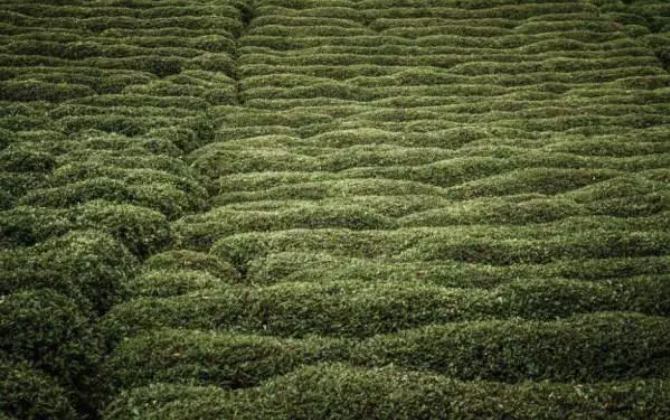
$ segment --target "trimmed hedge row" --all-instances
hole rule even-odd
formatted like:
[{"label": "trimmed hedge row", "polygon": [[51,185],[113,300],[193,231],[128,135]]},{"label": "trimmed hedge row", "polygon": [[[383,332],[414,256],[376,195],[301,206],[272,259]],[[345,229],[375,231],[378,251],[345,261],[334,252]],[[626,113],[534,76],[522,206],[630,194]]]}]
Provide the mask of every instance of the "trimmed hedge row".
[{"label": "trimmed hedge row", "polygon": [[191,210],[204,207],[204,202],[193,202],[194,198],[171,184],[155,182],[147,185],[130,185],[124,181],[103,177],[99,177],[71,183],[60,187],[34,189],[20,198],[17,204],[28,206],[36,206],[56,208],[66,208],[96,200],[102,200],[119,204],[132,204],[136,206],[148,208],[162,213],[171,219]]},{"label": "trimmed hedge row", "polygon": [[170,250],[153,256],[145,261],[142,268],[147,271],[157,270],[162,271],[182,271],[180,270],[205,272],[223,280],[232,281],[238,280],[239,275],[235,268],[229,263],[224,262],[208,254],[196,252],[188,250]]},{"label": "trimmed hedge row", "polygon": [[315,228],[342,227],[356,230],[373,229],[384,229],[393,227],[394,223],[387,218],[361,206],[343,204],[335,206],[296,206],[291,209],[282,211],[237,211],[224,208],[218,208],[207,213],[185,217],[173,224],[178,244],[185,248],[202,249],[208,249],[220,238],[244,232],[283,230],[294,228]]},{"label": "trimmed hedge row", "polygon": [[666,273],[670,268],[670,256],[635,257],[567,260],[544,264],[515,264],[508,266],[496,266],[458,262],[453,260],[421,262],[416,261],[402,262],[355,258],[316,252],[278,252],[254,260],[249,263],[246,277],[251,284],[266,285],[281,282],[319,282],[356,280],[363,281],[419,282],[447,287],[470,288],[490,288],[517,280],[525,279],[560,278],[579,280],[625,279],[629,277],[649,275],[654,276]]},{"label": "trimmed hedge row", "polygon": [[229,283],[231,279],[221,279],[207,272],[192,270],[150,270],[137,275],[131,280],[127,282],[126,286],[129,297],[133,298],[140,297],[168,297],[180,295],[196,291],[203,291],[214,288],[220,288]]},{"label": "trimmed hedge row", "polygon": [[570,381],[578,383],[641,379],[667,379],[670,369],[666,336],[670,327],[668,319],[625,313],[596,313],[558,321],[542,322],[513,320],[447,324],[402,332],[391,336],[378,336],[356,343],[338,339],[328,340],[311,338],[299,340],[179,330],[158,330],[124,341],[114,351],[104,367],[113,389],[131,388],[157,382],[221,386],[235,388],[257,385],[260,380],[291,371],[302,365],[328,361],[344,361],[368,367],[399,366],[416,370],[438,372],[460,380],[493,380],[512,383],[534,380]]},{"label": "trimmed hedge row", "polygon": [[[404,280],[380,282],[365,280],[295,282],[252,288],[224,286],[162,299],[136,299],[116,306],[108,314],[102,324],[109,341],[113,342],[125,336],[161,327],[199,329],[236,330],[295,337],[313,334],[343,337],[364,337],[429,324],[519,317],[527,319],[556,319],[580,313],[603,311],[632,311],[663,316],[670,314],[670,289],[667,276],[659,275],[596,282],[554,279],[526,279],[507,282],[491,290],[479,290],[475,288],[451,289],[428,284],[416,284]],[[170,296],[180,293],[173,284],[155,281],[146,296]]]},{"label": "trimmed hedge row", "polygon": [[363,258],[391,259],[399,262],[451,260],[499,265],[526,263],[537,264],[569,259],[634,257],[666,255],[669,238],[664,231],[668,225],[665,213],[657,216],[632,219],[630,226],[628,220],[602,217],[570,218],[544,225],[516,226],[469,226],[434,229],[424,228],[408,228],[391,231],[355,231],[344,229],[298,229],[274,232],[238,234],[218,240],[212,248],[212,254],[243,268],[252,260],[275,252],[324,252],[336,255]]},{"label": "trimmed hedge row", "polygon": [[214,384],[226,388],[238,388],[256,385],[261,381],[293,370],[301,365],[339,359],[346,353],[346,343],[341,340],[328,340],[316,338],[308,340],[294,340],[235,334],[219,334],[197,331],[161,329],[124,341],[111,353],[102,370],[111,392],[150,384],[156,382],[168,382],[188,384]]},{"label": "trimmed hedge row", "polygon": [[570,319],[548,322],[520,321],[516,320],[434,326],[389,336],[379,336],[364,342],[354,357],[363,365],[383,366],[390,363],[415,369],[436,371],[459,379],[485,379],[512,382],[528,380],[544,380],[586,382],[651,378],[667,379],[670,372],[670,360],[667,352],[670,323],[667,318],[645,316],[620,312],[582,315]]},{"label": "trimmed hedge row", "polygon": [[294,372],[267,382],[256,388],[239,392],[227,392],[215,387],[156,384],[127,391],[107,407],[104,420],[120,420],[128,418],[135,413],[148,420],[160,419],[175,420],[199,419],[210,420],[223,418],[240,419],[287,419],[305,420],[317,418],[348,419],[427,419],[446,418],[462,420],[469,419],[497,419],[510,418],[530,420],[540,418],[555,420],[569,419],[640,420],[654,418],[660,419],[670,415],[669,398],[667,388],[663,380],[629,381],[592,384],[526,383],[511,385],[492,382],[474,381],[463,382],[427,373],[408,372],[394,367],[379,369],[360,369],[341,364],[324,364],[302,368]]}]

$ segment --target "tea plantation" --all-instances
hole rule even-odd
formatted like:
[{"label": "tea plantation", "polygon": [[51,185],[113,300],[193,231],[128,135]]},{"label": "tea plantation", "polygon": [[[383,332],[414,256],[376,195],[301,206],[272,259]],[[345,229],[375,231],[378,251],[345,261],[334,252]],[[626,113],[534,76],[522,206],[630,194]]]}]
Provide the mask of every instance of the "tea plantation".
[{"label": "tea plantation", "polygon": [[670,419],[670,3],[664,0],[0,0],[0,420],[179,420],[640,419]]}]

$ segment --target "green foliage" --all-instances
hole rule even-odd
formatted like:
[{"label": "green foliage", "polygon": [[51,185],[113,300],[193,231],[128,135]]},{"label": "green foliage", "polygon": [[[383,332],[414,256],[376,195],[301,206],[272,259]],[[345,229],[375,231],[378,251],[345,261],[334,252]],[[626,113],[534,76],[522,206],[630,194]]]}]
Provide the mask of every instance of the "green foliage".
[{"label": "green foliage", "polygon": [[124,204],[116,205],[104,202],[87,202],[77,213],[75,224],[80,227],[105,231],[125,245],[128,250],[139,258],[144,258],[170,245],[171,239],[170,225],[164,215],[156,211],[137,206]]},{"label": "green foliage", "polygon": [[65,234],[69,230],[73,228],[73,224],[68,218],[64,211],[56,211],[47,208],[26,206],[17,206],[0,213],[0,242],[6,247],[25,245],[32,245],[45,240],[50,237]]},{"label": "green foliage", "polygon": [[258,384],[261,380],[290,371],[301,365],[336,359],[342,354],[346,354],[346,341],[317,339],[298,341],[256,336],[235,334],[217,334],[206,332],[162,329],[125,341],[114,350],[102,369],[112,389],[130,388],[158,382],[214,384],[226,388],[235,388],[246,387]]},{"label": "green foliage", "polygon": [[226,281],[233,281],[238,279],[238,274],[234,267],[230,264],[222,261],[208,254],[201,253],[188,250],[171,250],[153,256],[146,260],[142,267],[146,270],[178,271],[182,270],[206,272],[216,277]]},{"label": "green foliage", "polygon": [[[436,285],[411,283],[404,278],[382,281],[378,278],[331,281],[313,279],[309,282],[287,282],[252,289],[227,287],[213,288],[163,299],[137,299],[117,306],[111,310],[103,323],[105,332],[112,342],[123,336],[162,327],[196,329],[236,330],[295,337],[317,334],[338,337],[366,337],[423,325],[450,322],[516,318],[552,320],[582,313],[601,311],[634,311],[654,315],[665,315],[670,308],[670,289],[667,284],[667,275],[633,277],[623,280],[592,282],[579,280],[537,279],[509,280],[490,290],[481,290],[472,285],[468,288],[451,289]],[[151,277],[141,277],[131,283],[143,286],[155,277],[154,287],[147,286],[146,296],[167,296],[181,294],[186,287],[172,283],[166,285],[160,273],[151,272]],[[193,275],[181,278],[194,282],[208,279]],[[192,288],[197,290],[197,285],[189,283]]]},{"label": "green foliage", "polygon": [[243,232],[284,230],[294,228],[323,228],[335,226],[357,230],[389,228],[393,226],[392,221],[361,206],[339,205],[337,206],[306,206],[302,207],[296,206],[283,211],[232,211],[225,208],[218,208],[201,215],[187,216],[177,221],[174,225],[178,243],[184,247],[189,248],[207,250],[220,238]]},{"label": "green foliage", "polygon": [[68,84],[57,84],[32,81],[6,81],[0,82],[0,100],[7,101],[42,101],[59,102],[75,98],[94,95],[95,93],[92,89],[84,85]]},{"label": "green foliage", "polygon": [[78,418],[75,411],[67,397],[67,393],[50,378],[44,374],[30,367],[28,363],[13,363],[0,360],[0,393],[3,397],[0,401],[0,410],[8,415],[20,420],[35,420],[47,418],[69,420]]},{"label": "green foliage", "polygon": [[26,148],[15,148],[11,147],[0,151],[0,170],[11,172],[27,172],[48,173],[52,171],[55,165],[55,159],[51,156],[45,153],[26,150]]},{"label": "green foliage", "polygon": [[[121,204],[131,204],[155,210],[162,213],[169,218],[173,218],[194,207],[203,205],[197,196],[191,198],[183,191],[174,186],[167,183],[155,182],[142,185],[133,185],[119,180],[102,177],[95,178],[91,177],[85,180],[71,183],[66,185],[52,188],[35,189],[19,199],[19,204],[23,205],[59,208],[65,208],[98,200]],[[198,200],[195,204],[193,200]]]},{"label": "green foliage", "polygon": [[670,327],[666,318],[657,318],[625,313],[605,313],[581,316],[561,321],[541,323],[520,321],[486,322],[461,325],[457,324],[429,327],[392,336],[380,336],[365,342],[355,355],[363,365],[385,365],[391,363],[416,369],[427,369],[464,379],[486,379],[513,382],[529,379],[584,382],[616,380],[635,378],[667,378],[670,365],[666,357],[660,356],[668,344],[664,337]]},{"label": "green foliage", "polygon": [[194,291],[203,290],[220,287],[226,284],[226,279],[221,279],[207,272],[192,270],[153,270],[144,272],[138,275],[131,280],[127,282],[126,286],[129,296],[134,297],[167,297],[180,295]]},{"label": "green foliage", "polygon": [[74,301],[50,289],[36,290],[19,291],[6,295],[0,306],[0,349],[11,359],[29,361],[33,367],[50,374],[59,384],[72,393],[71,401],[80,408],[94,406],[96,384],[97,364],[103,353],[98,338],[92,334],[90,323]]},{"label": "green foliage", "polygon": [[96,0],[6,0],[0,15],[0,346],[0,411],[12,418],[275,419],[488,419],[658,419],[670,417],[664,382],[669,376],[670,253],[670,182],[668,41],[670,8],[661,0],[469,0]]},{"label": "green foliage", "polygon": [[4,250],[0,253],[0,260],[6,269],[0,278],[0,286],[3,293],[34,288],[51,288],[100,313],[104,313],[115,303],[119,302],[123,291],[121,286],[125,278],[131,275],[136,264],[135,258],[119,243],[107,234],[97,231],[74,231],[64,236],[51,238],[33,247]]},{"label": "green foliage", "polygon": [[244,268],[251,260],[278,252],[309,252],[320,251],[336,255],[363,258],[389,258],[398,261],[442,261],[446,259],[467,262],[501,265],[524,263],[538,264],[561,260],[587,258],[607,258],[664,255],[669,238],[664,231],[654,232],[654,224],[659,228],[664,225],[665,214],[645,219],[638,219],[640,230],[631,224],[625,231],[618,231],[623,226],[619,221],[602,217],[571,218],[538,226],[460,226],[445,228],[410,228],[387,231],[355,231],[344,229],[298,229],[275,232],[238,234],[218,240],[211,250],[212,254]]},{"label": "green foliage", "polygon": [[324,364],[302,368],[294,372],[267,382],[257,389],[239,392],[226,392],[216,387],[159,384],[134,389],[123,394],[110,405],[105,413],[105,420],[121,420],[138,412],[145,419],[216,419],[221,418],[248,419],[259,418],[276,419],[351,418],[382,419],[431,419],[440,418],[467,419],[481,418],[500,419],[506,416],[528,420],[540,417],[555,420],[587,416],[593,419],[633,419],[662,418],[669,413],[667,391],[660,380],[634,381],[577,385],[545,382],[510,385],[493,382],[473,381],[464,382],[424,372],[412,372],[392,367],[377,369],[353,368],[344,364]]}]

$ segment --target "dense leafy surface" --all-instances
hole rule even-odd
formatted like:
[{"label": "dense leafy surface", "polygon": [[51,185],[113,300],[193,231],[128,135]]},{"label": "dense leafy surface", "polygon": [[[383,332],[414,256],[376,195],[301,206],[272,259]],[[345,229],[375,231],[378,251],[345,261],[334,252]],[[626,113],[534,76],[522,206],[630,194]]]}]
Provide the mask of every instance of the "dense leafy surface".
[{"label": "dense leafy surface", "polygon": [[670,4],[659,0],[0,0],[0,419],[540,419],[668,419],[670,413]]}]

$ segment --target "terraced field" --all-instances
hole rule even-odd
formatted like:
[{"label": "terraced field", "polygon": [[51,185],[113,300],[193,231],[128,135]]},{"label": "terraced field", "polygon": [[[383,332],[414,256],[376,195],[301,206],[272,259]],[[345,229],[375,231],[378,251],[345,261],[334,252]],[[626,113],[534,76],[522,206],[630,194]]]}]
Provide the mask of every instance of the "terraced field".
[{"label": "terraced field", "polygon": [[647,0],[0,0],[0,419],[182,420],[187,419],[670,419],[670,2]]}]

